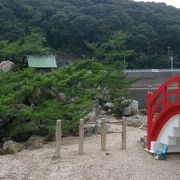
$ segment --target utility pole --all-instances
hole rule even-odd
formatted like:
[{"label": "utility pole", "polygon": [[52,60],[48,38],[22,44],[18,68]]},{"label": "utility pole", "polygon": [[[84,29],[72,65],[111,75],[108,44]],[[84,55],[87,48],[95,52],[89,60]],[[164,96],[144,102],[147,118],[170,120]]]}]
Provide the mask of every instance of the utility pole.
[{"label": "utility pole", "polygon": [[170,51],[171,47],[169,46],[167,47],[168,51],[168,60],[169,62],[170,55]]},{"label": "utility pole", "polygon": [[126,57],[124,52],[124,59],[123,57],[124,65],[124,73],[125,71],[125,67]]},{"label": "utility pole", "polygon": [[125,63],[126,65],[126,48],[127,47],[123,46],[123,58],[124,68],[124,73],[125,71],[126,67]]},{"label": "utility pole", "polygon": [[168,63],[170,59],[170,51],[171,47],[169,46],[167,47],[168,51]]},{"label": "utility pole", "polygon": [[174,60],[173,56],[170,56],[171,66],[171,70],[173,70],[173,60]]}]

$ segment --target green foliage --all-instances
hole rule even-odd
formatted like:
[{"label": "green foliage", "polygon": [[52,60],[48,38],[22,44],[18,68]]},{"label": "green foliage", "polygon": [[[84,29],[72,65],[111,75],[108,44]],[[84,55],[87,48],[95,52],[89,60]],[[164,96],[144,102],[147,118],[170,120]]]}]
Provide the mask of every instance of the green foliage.
[{"label": "green foliage", "polygon": [[42,35],[44,34],[36,33],[31,33],[30,35],[25,37],[22,41],[23,41],[21,45],[20,44],[21,54],[25,55],[23,54],[33,54],[40,55],[38,54],[42,55],[47,54],[50,52],[50,49],[46,47],[43,46],[46,44],[46,38]]},{"label": "green foliage", "polygon": [[25,55],[34,54],[40,55],[47,54],[50,52],[50,49],[46,47],[45,48],[46,40],[42,33],[34,33],[32,32],[31,34],[27,36],[22,39],[13,42],[6,40],[4,40],[0,41],[0,57],[1,59],[5,59],[9,58],[17,61],[20,60],[21,63],[23,63],[22,61],[25,56]]},{"label": "green foliage", "polygon": [[[9,56],[13,55],[12,50],[18,52],[19,40],[22,40],[32,32],[42,32],[47,40],[48,47],[60,52],[61,53],[73,53],[78,56],[92,57],[90,52],[87,48],[85,44],[95,42],[95,44],[105,42],[106,39],[115,32],[122,31],[128,33],[128,38],[125,44],[125,49],[134,50],[136,53],[132,56],[126,59],[130,68],[156,68],[160,67],[164,68],[168,68],[170,63],[167,57],[167,47],[171,46],[171,55],[174,55],[175,67],[180,67],[179,58],[180,60],[180,10],[166,5],[162,3],[157,4],[153,3],[135,2],[131,0],[31,0],[0,0],[0,40],[14,42],[10,47],[4,58],[0,52],[0,58],[4,60],[8,54]],[[38,53],[32,43],[25,45],[24,52]],[[108,59],[121,56],[118,54],[114,53],[109,55]]]},{"label": "green foliage", "polygon": [[132,55],[135,52],[132,50],[125,50],[125,43],[127,39],[128,38],[127,33],[119,32],[117,32],[110,36],[110,37],[107,41],[100,43],[90,43],[86,45],[94,52],[94,56],[99,59],[107,63],[114,63],[118,61],[123,60],[124,57],[128,57]]},{"label": "green foliage", "polygon": [[120,108],[122,103],[120,103],[127,94],[127,89],[131,83],[125,79],[125,75],[120,64],[115,66],[104,65],[94,60],[84,60],[75,64],[67,66],[66,68],[56,70],[43,74],[39,74],[32,69],[28,69],[21,71],[6,73],[0,72],[0,79],[0,119],[7,119],[8,125],[3,128],[10,132],[11,137],[18,132],[22,132],[25,130],[32,131],[42,125],[48,126],[50,132],[54,132],[56,120],[61,118],[63,121],[63,130],[64,134],[76,133],[78,127],[79,119],[83,117],[92,110],[92,102],[95,98],[97,94],[101,93],[106,88],[110,93],[111,99],[114,103],[118,98],[118,104]]}]

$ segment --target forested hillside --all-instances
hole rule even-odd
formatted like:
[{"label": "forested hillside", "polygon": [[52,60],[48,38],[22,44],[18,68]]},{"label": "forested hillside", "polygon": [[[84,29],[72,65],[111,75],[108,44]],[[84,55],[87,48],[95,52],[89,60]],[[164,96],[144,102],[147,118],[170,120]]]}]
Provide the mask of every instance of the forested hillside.
[{"label": "forested hillside", "polygon": [[[135,52],[131,57],[126,58],[130,68],[169,68],[169,63],[167,59],[167,47],[171,46],[171,52],[174,56],[175,60],[175,66],[180,68],[180,10],[164,4],[146,3],[141,2],[139,3],[128,0],[0,0],[0,52],[4,41],[2,40],[8,40],[11,42],[17,42],[23,44],[24,39],[32,33],[38,32],[46,38],[47,42],[46,46],[50,47],[53,51],[67,54],[72,53],[80,57],[89,57],[93,56],[91,51],[86,44],[94,42],[99,43],[106,41],[114,32],[119,31],[127,32],[128,36],[126,43],[120,48],[127,50],[134,50]],[[0,54],[1,60],[5,58]],[[123,57],[119,59],[123,61]]]}]

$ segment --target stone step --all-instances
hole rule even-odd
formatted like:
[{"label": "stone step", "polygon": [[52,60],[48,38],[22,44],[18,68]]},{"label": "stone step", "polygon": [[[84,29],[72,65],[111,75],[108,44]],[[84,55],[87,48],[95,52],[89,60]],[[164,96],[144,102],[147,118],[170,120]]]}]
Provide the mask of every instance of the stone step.
[{"label": "stone step", "polygon": [[171,136],[167,136],[164,138],[160,140],[162,141],[159,141],[159,143],[169,145],[176,145],[176,137]]},{"label": "stone step", "polygon": [[173,136],[176,137],[180,137],[180,128],[174,128],[174,131]]},{"label": "stone step", "polygon": [[168,144],[166,145],[176,145],[176,137],[170,136],[168,136]]}]

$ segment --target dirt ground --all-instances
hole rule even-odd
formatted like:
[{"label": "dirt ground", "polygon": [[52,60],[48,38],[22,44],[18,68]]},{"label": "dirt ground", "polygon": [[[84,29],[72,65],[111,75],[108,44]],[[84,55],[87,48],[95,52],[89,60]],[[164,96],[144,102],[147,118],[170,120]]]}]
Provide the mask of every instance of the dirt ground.
[{"label": "dirt ground", "polygon": [[[166,161],[157,161],[149,154],[143,150],[143,148],[136,142],[147,133],[146,132],[137,128],[127,127],[127,150],[121,150],[121,134],[107,134],[107,151],[109,155],[100,151],[100,135],[95,135],[85,138],[85,152],[83,156],[78,156],[78,139],[74,137],[63,138],[63,142],[60,159],[51,158],[55,155],[55,144],[54,142],[44,145],[44,147],[36,150],[24,150],[14,155],[8,155],[0,156],[0,179],[11,180],[87,180],[124,180],[128,179],[137,180],[149,180],[147,179],[156,180],[180,180],[180,154],[174,154],[168,155]],[[119,131],[120,126],[114,125],[116,127],[111,127],[115,131]]]}]

